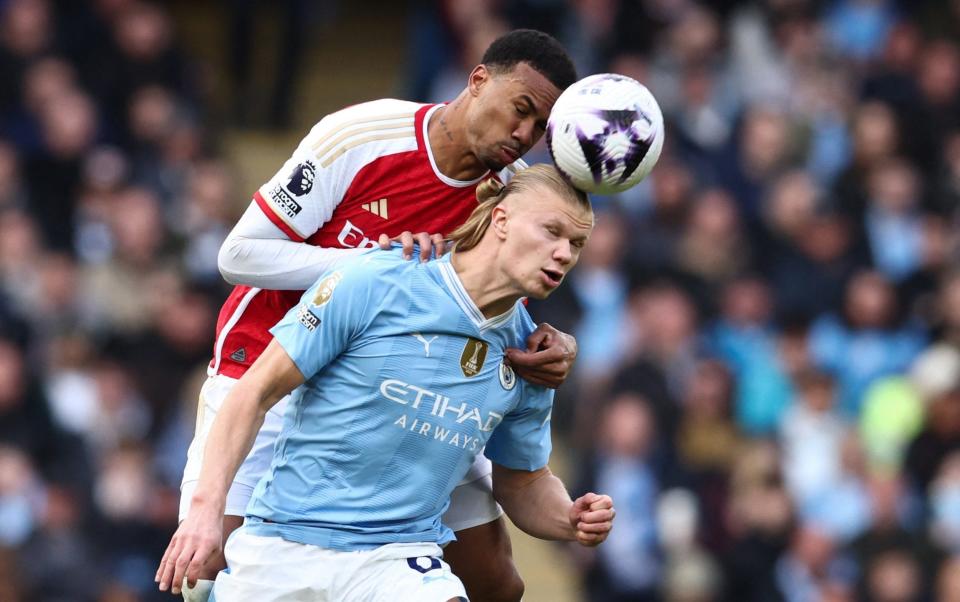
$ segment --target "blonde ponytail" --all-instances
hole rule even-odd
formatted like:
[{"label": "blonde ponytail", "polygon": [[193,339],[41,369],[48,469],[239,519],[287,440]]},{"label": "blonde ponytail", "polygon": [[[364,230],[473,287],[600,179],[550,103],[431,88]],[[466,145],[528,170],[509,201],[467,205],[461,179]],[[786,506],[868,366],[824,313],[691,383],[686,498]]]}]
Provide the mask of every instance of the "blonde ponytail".
[{"label": "blonde ponytail", "polygon": [[464,223],[453,232],[449,237],[454,244],[454,250],[466,251],[476,246],[484,236],[491,222],[493,208],[500,203],[505,196],[504,192],[506,188],[501,182],[493,178],[489,178],[481,183],[477,188],[476,195],[479,204]]}]

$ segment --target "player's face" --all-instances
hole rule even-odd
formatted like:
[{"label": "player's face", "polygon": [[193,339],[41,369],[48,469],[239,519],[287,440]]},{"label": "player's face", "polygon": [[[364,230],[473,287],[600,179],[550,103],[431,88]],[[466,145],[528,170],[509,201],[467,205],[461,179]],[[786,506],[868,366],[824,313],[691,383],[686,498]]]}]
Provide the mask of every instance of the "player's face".
[{"label": "player's face", "polygon": [[508,277],[523,295],[539,299],[545,298],[559,286],[566,275],[576,264],[593,228],[593,215],[590,210],[576,206],[544,186],[538,186],[526,191],[514,193],[502,206],[504,214],[501,218],[503,249],[503,268]]},{"label": "player's face", "polygon": [[561,91],[540,73],[525,63],[519,63],[511,71],[495,74],[489,71],[482,65],[475,68],[470,79],[471,93],[475,96],[472,113],[468,126],[471,150],[481,163],[491,170],[498,171],[524,155],[544,134],[549,113]]}]

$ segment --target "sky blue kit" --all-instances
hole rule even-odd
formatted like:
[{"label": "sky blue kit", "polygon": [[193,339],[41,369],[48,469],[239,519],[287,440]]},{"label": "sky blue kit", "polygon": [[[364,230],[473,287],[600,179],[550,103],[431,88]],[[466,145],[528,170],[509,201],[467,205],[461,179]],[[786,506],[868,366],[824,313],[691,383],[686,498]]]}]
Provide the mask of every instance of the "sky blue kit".
[{"label": "sky blue kit", "polygon": [[389,543],[414,542],[448,543],[454,534],[439,521],[453,489],[465,475],[477,453],[484,453],[494,462],[513,469],[534,470],[546,466],[550,451],[550,420],[553,391],[523,381],[503,362],[506,347],[522,348],[535,325],[520,301],[501,316],[486,320],[464,290],[448,256],[426,263],[404,260],[399,249],[367,253],[321,278],[271,331],[307,380],[291,397],[270,470],[257,487],[246,514],[252,532],[337,550],[369,549]]}]

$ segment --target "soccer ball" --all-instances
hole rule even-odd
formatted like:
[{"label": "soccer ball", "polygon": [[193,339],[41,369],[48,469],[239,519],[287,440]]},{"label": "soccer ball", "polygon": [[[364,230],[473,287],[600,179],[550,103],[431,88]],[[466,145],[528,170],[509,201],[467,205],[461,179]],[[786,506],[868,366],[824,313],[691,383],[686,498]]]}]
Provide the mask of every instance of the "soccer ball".
[{"label": "soccer ball", "polygon": [[546,132],[547,147],[557,168],[577,188],[587,193],[614,194],[632,187],[648,175],[659,158],[664,140],[663,118],[657,102],[647,88],[632,78],[617,74],[599,74],[587,77],[571,85],[560,95],[549,116]]}]

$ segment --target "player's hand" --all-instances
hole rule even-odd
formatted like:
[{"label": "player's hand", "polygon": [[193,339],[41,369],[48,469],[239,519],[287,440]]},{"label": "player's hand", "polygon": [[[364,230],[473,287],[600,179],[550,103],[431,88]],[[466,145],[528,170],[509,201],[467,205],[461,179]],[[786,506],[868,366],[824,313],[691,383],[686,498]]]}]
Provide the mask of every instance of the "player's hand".
[{"label": "player's hand", "polygon": [[567,379],[574,363],[578,350],[575,338],[560,331],[543,322],[527,339],[527,350],[507,349],[506,356],[510,364],[522,378],[531,383],[555,389]]},{"label": "player's hand", "polygon": [[429,260],[431,255],[431,251],[435,250],[437,259],[445,253],[445,242],[444,237],[440,234],[430,234],[426,232],[421,232],[416,234],[406,231],[398,236],[391,238],[384,234],[379,235],[378,244],[382,250],[387,250],[391,248],[393,242],[400,242],[402,246],[403,257],[408,260],[412,258],[415,243],[420,246],[420,261],[425,262]]},{"label": "player's hand", "polygon": [[161,592],[170,589],[172,594],[178,595],[185,577],[190,587],[194,587],[205,563],[214,555],[220,553],[222,545],[222,512],[207,511],[195,504],[186,518],[176,531],[161,560],[155,579]]},{"label": "player's hand", "polygon": [[569,513],[570,524],[576,532],[576,541],[584,546],[593,547],[605,541],[611,531],[616,513],[612,500],[609,496],[592,493],[587,493],[574,501]]}]

